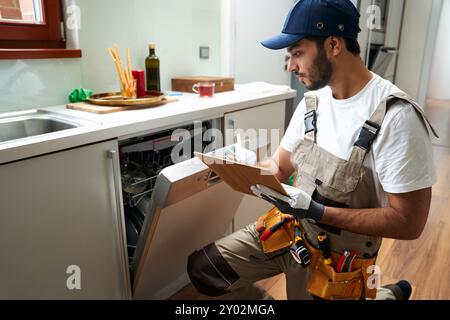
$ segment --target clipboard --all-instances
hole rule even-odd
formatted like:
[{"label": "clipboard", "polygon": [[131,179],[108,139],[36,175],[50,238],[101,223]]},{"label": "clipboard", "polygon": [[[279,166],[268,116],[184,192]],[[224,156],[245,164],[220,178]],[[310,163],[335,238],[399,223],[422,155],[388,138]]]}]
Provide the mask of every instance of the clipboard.
[{"label": "clipboard", "polygon": [[240,192],[254,196],[257,196],[251,191],[250,187],[257,184],[263,185],[272,189],[284,195],[288,196],[287,192],[284,189],[277,177],[268,170],[266,169],[238,162],[228,157],[217,156],[210,154],[206,154],[194,152],[194,155],[204,162],[210,169],[233,189]]}]

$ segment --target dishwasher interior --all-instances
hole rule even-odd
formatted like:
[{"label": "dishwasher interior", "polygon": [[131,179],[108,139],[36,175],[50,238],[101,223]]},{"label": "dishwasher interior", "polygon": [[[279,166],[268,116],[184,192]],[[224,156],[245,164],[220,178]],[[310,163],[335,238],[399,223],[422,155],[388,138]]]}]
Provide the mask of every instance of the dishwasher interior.
[{"label": "dishwasher interior", "polygon": [[[207,121],[190,124],[120,141],[119,146],[122,187],[129,268],[133,295],[135,299],[166,299],[189,283],[186,271],[187,258],[190,253],[227,234],[236,210],[243,196],[234,191],[218,179],[207,166],[194,156],[194,151],[201,152],[221,147],[222,142],[207,134],[209,129],[221,129],[221,120],[215,119]],[[186,153],[174,162],[172,155],[175,146],[179,148],[181,140],[184,144]],[[226,196],[228,203],[215,210],[210,209]],[[199,227],[206,229],[200,232]]]},{"label": "dishwasher interior", "polygon": [[[126,229],[128,254],[128,258],[130,265],[133,259],[136,246],[156,183],[158,177],[162,170],[174,164],[171,154],[174,146],[180,143],[181,135],[174,134],[174,130],[186,130],[192,138],[188,143],[190,143],[190,154],[185,155],[183,160],[187,160],[193,157],[193,151],[202,151],[206,146],[204,141],[200,146],[201,150],[195,143],[194,124],[164,130],[153,134],[136,137],[120,142],[120,154],[121,176],[124,208]],[[201,124],[201,132],[197,130],[196,134],[203,134],[214,124],[210,121]]]}]

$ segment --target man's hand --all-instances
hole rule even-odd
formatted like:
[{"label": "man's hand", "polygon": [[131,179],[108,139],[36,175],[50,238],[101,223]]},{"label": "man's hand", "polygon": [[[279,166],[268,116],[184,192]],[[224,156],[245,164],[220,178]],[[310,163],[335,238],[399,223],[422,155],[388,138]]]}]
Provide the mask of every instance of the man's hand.
[{"label": "man's hand", "polygon": [[297,188],[282,184],[283,187],[289,195],[289,197],[281,194],[263,185],[256,185],[251,187],[252,192],[257,196],[273,204],[282,212],[286,214],[290,214],[301,219],[311,219],[315,222],[320,222],[324,213],[324,206],[316,202],[305,192]]}]

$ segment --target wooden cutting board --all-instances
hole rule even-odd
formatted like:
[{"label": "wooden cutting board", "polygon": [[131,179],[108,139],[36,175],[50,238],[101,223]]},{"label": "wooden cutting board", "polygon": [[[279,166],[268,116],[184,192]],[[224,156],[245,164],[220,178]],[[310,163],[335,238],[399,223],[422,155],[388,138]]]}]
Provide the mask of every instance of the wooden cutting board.
[{"label": "wooden cutting board", "polygon": [[178,98],[174,97],[167,97],[164,101],[160,101],[152,103],[142,106],[104,106],[94,105],[86,102],[72,103],[66,105],[66,108],[69,109],[88,112],[98,114],[105,114],[123,111],[129,110],[133,110],[149,108],[160,106],[173,102],[178,101]]}]

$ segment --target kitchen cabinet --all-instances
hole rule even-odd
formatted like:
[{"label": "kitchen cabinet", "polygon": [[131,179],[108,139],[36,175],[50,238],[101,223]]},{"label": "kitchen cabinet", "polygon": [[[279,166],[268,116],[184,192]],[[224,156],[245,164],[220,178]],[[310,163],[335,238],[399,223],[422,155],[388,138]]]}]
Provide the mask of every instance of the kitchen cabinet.
[{"label": "kitchen cabinet", "polygon": [[0,252],[2,257],[0,265],[0,299],[125,299],[131,297],[124,234],[118,151],[118,144],[116,140],[107,141],[6,164],[0,166]]},{"label": "kitchen cabinet", "polygon": [[[271,150],[275,151],[279,145],[279,143],[284,134],[285,126],[286,100],[273,103],[267,104],[231,113],[226,114],[224,118],[224,145],[229,145],[235,143],[235,135],[240,132],[242,141],[246,143],[246,148],[258,150],[259,159],[263,159],[271,154]],[[242,200],[234,218],[232,229],[236,231],[257,220],[259,216],[271,209],[272,205],[256,197],[245,195]]]}]

